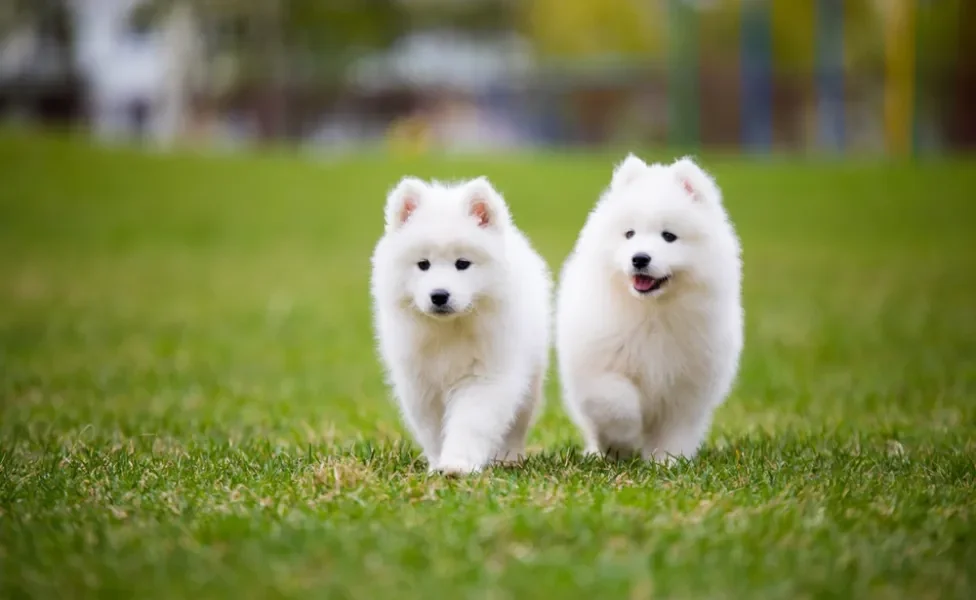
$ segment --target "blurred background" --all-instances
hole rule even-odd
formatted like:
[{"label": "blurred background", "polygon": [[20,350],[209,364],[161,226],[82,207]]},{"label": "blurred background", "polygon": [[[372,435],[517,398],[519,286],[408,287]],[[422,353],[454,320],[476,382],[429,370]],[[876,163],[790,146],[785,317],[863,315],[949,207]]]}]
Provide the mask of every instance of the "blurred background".
[{"label": "blurred background", "polygon": [[104,142],[221,148],[288,145],[322,153],[380,149],[399,152],[504,150],[531,147],[664,146],[685,151],[713,148],[761,153],[781,151],[905,155],[968,150],[976,141],[976,1],[964,0],[3,0],[0,4],[0,126],[55,126],[81,130]]}]

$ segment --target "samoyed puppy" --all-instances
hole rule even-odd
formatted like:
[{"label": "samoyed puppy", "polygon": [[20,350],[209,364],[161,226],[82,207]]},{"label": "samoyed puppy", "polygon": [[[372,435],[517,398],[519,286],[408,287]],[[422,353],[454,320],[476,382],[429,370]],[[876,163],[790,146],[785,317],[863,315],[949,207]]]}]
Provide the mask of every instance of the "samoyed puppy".
[{"label": "samoyed puppy", "polygon": [[485,177],[450,185],[406,177],[388,195],[385,212],[385,232],[373,253],[371,287],[378,350],[407,426],[423,450],[432,471],[456,474],[476,472],[493,461],[514,462],[523,458],[526,435],[543,400],[543,385],[548,363],[551,323],[551,276],[546,265],[514,223],[504,200]]},{"label": "samoyed puppy", "polygon": [[707,433],[714,409],[723,402],[735,378],[743,342],[743,313],[740,296],[741,267],[739,242],[722,204],[721,192],[711,177],[686,157],[668,165],[648,164],[631,154],[616,168],[610,185],[591,213],[563,270],[557,297],[556,342],[566,409],[583,434],[587,452],[621,457],[640,455],[647,459],[669,462],[677,457],[693,458]]}]

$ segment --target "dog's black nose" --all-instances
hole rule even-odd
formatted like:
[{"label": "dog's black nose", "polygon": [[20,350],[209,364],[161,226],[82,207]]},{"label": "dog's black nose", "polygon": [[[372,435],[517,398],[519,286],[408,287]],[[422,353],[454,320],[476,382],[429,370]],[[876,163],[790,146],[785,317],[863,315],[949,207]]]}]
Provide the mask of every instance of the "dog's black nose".
[{"label": "dog's black nose", "polygon": [[648,266],[651,261],[651,257],[647,254],[642,252],[637,254],[633,255],[632,259],[632,263],[635,268],[642,269]]},{"label": "dog's black nose", "polygon": [[448,291],[441,289],[437,289],[431,292],[430,296],[432,303],[436,306],[444,306],[448,302],[450,295]]}]

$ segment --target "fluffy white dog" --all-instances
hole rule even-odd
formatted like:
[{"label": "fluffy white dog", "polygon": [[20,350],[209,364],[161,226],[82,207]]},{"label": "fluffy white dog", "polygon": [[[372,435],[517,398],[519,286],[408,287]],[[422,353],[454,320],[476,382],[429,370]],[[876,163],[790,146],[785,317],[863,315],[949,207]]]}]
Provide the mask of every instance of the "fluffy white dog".
[{"label": "fluffy white dog", "polygon": [[650,164],[630,154],[616,169],[609,188],[592,211],[563,270],[557,301],[556,340],[566,408],[585,436],[586,452],[620,456],[639,454],[648,459],[669,461],[676,457],[693,457],[707,434],[715,408],[723,402],[735,378],[743,340],[743,313],[740,296],[741,269],[739,241],[723,207],[721,193],[711,177],[688,157],[669,165]]},{"label": "fluffy white dog", "polygon": [[523,457],[526,434],[542,401],[544,376],[547,370],[551,323],[551,277],[546,264],[515,225],[504,200],[485,177],[454,185],[431,183],[408,177],[402,180],[387,198],[385,232],[374,251],[371,287],[376,331],[381,358],[407,424],[422,449],[432,470],[458,474],[478,471],[492,461],[512,462]]}]

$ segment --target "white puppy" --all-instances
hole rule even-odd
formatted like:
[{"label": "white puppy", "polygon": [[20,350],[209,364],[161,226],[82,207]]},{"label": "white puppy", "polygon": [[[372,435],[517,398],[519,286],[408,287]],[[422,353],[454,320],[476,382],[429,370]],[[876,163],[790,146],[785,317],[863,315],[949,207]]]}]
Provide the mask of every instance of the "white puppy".
[{"label": "white puppy", "polygon": [[547,370],[551,323],[551,277],[545,263],[513,223],[504,200],[484,177],[456,185],[429,184],[414,178],[404,178],[387,198],[385,233],[374,250],[371,287],[376,331],[381,358],[409,429],[420,444],[432,470],[450,473],[471,473],[493,461],[516,461],[523,455],[526,434],[542,401],[544,376]]},{"label": "white puppy", "polygon": [[723,402],[735,378],[743,340],[743,314],[740,297],[741,266],[739,242],[723,208],[721,194],[711,177],[689,158],[681,159],[670,165],[647,164],[631,154],[616,168],[609,188],[592,211],[563,270],[558,294],[556,331],[558,358],[567,411],[583,432],[587,452],[623,456],[639,454],[648,459],[669,461],[676,457],[693,457],[708,431],[714,409]]}]

